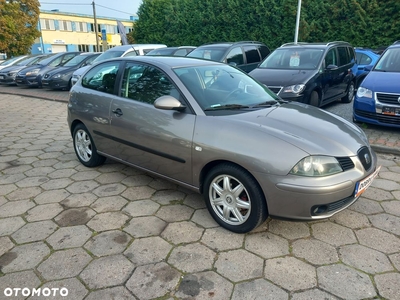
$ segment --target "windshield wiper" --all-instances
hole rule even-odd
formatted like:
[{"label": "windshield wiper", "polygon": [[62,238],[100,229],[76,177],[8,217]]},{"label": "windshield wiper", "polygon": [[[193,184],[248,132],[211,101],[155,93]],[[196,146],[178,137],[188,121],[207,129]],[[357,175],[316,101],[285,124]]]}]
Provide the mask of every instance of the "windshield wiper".
[{"label": "windshield wiper", "polygon": [[251,107],[269,107],[279,104],[279,102],[275,100],[271,100],[257,104]]},{"label": "windshield wiper", "polygon": [[218,105],[213,105],[203,110],[206,111],[218,110],[231,109],[236,109],[249,108],[249,106],[237,104],[228,104],[222,105],[216,104]]}]

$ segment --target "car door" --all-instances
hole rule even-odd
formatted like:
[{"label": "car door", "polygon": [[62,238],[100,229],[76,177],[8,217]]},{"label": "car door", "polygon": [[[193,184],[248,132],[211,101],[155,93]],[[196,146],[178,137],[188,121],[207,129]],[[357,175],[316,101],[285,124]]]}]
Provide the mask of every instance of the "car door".
[{"label": "car door", "polygon": [[339,68],[339,61],[338,54],[336,48],[330,48],[326,54],[321,68],[322,77],[321,81],[324,94],[322,101],[324,103],[328,102],[335,98],[339,96],[341,92],[340,87],[342,80],[341,68]]},{"label": "car door", "polygon": [[246,46],[243,46],[244,53],[246,58],[246,64],[241,68],[247,73],[251,71],[257,67],[261,60],[261,57],[256,45],[250,45]]},{"label": "car door", "polygon": [[118,94],[111,103],[111,134],[117,143],[109,153],[127,162],[174,179],[191,184],[192,180],[191,169],[192,140],[195,122],[195,115],[188,110],[183,112],[172,110],[162,110],[154,107],[154,102],[158,97],[169,94],[184,103],[183,97],[167,75],[160,70],[152,66],[136,62],[127,62],[124,68],[123,76]]},{"label": "car door", "polygon": [[112,138],[110,131],[110,106],[116,91],[116,80],[120,66],[120,61],[110,61],[98,64],[89,70],[82,78],[81,85],[77,84],[71,91],[70,101],[73,102],[76,109],[76,113],[80,114],[80,118],[91,132],[97,148],[100,152],[108,154],[112,152],[111,150],[116,146],[116,142]]}]

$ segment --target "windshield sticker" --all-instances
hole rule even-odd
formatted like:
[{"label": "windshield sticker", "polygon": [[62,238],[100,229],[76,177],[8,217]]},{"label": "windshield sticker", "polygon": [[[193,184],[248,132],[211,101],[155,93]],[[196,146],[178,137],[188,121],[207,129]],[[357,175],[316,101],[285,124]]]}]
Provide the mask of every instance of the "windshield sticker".
[{"label": "windshield sticker", "polygon": [[211,51],[207,50],[204,52],[204,59],[208,59],[211,60]]},{"label": "windshield sticker", "polygon": [[291,67],[298,67],[300,64],[300,57],[298,53],[299,52],[295,52],[295,53],[291,55],[289,64],[290,64]]}]

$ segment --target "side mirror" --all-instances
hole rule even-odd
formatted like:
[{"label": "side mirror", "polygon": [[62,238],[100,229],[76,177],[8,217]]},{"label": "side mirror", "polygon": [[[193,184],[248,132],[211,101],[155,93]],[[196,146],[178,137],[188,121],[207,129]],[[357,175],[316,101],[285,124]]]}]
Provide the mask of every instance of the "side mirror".
[{"label": "side mirror", "polygon": [[336,65],[331,64],[327,66],[326,69],[329,70],[337,70],[338,68],[338,66]]},{"label": "side mirror", "polygon": [[237,66],[237,63],[233,62],[229,62],[229,65],[235,67]]},{"label": "side mirror", "polygon": [[156,99],[154,103],[154,107],[158,109],[169,110],[173,110],[182,111],[186,109],[186,106],[182,105],[182,104],[180,101],[173,97],[168,95],[169,96],[162,96]]}]

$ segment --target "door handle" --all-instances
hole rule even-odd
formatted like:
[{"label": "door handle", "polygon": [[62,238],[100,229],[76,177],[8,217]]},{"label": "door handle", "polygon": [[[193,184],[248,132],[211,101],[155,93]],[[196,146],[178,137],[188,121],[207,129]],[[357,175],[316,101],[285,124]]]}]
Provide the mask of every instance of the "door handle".
[{"label": "door handle", "polygon": [[114,110],[111,111],[118,116],[122,116],[123,114],[121,109],[119,108],[118,108]]}]

